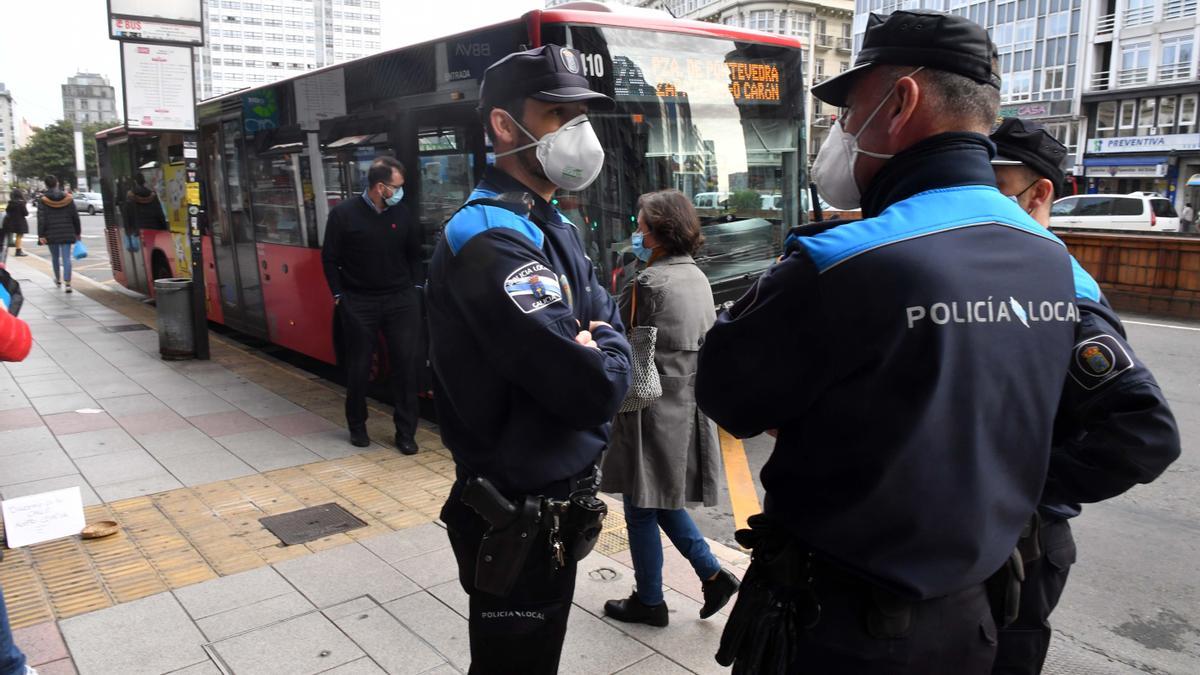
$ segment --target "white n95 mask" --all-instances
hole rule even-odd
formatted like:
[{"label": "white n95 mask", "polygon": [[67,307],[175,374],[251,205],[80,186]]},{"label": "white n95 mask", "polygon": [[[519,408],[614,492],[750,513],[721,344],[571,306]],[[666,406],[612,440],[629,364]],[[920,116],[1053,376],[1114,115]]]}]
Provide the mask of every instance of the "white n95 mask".
[{"label": "white n95 mask", "polygon": [[[548,179],[560,188],[570,191],[584,190],[595,181],[603,167],[604,151],[586,115],[578,115],[558,129],[529,144],[496,155],[497,158],[513,154],[537,146],[536,155]],[[515,125],[530,138],[535,137],[510,115]]]}]

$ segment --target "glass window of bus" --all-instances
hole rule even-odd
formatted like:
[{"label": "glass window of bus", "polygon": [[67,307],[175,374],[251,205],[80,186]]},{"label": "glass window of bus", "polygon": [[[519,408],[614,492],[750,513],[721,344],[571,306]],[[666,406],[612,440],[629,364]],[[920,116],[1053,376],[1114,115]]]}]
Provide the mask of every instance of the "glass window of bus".
[{"label": "glass window of bus", "polygon": [[299,245],[305,245],[310,216],[297,206],[302,198],[300,155],[301,149],[298,144],[283,144],[251,156],[249,173],[251,212],[254,223],[255,239],[260,242]]},{"label": "glass window of bus", "polygon": [[799,154],[804,145],[800,50],[664,32],[609,27],[547,26],[544,40],[570,46],[580,52],[582,68],[594,87],[613,96],[618,104],[616,111],[589,115],[608,154],[602,177],[559,210],[580,228],[587,252],[610,282],[610,290],[620,290],[633,262],[628,239],[636,225],[635,205],[641,193],[670,188],[684,192],[697,208],[706,242],[695,258],[714,285],[742,280],[765,269],[778,257],[787,228],[804,222],[799,188],[806,183]]},{"label": "glass window of bus", "polygon": [[473,188],[474,158],[461,129],[450,129],[438,127],[419,128],[417,137],[420,186],[420,202],[417,209],[422,227],[427,258],[431,255],[436,236],[442,225],[465,201]]}]

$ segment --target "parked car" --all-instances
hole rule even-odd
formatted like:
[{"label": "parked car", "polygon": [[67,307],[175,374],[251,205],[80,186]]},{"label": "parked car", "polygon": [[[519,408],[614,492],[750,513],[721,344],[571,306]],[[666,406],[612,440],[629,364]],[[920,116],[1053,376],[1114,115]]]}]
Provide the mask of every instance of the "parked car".
[{"label": "parked car", "polygon": [[1177,232],[1181,229],[1179,216],[1170,200],[1155,193],[1135,192],[1127,195],[1105,195],[1091,194],[1068,196],[1055,201],[1051,209],[1051,227],[1106,230],[1138,230],[1158,232]]},{"label": "parked car", "polygon": [[729,192],[702,192],[696,194],[693,199],[694,205],[697,209],[720,209],[725,208],[729,197]]},{"label": "parked car", "polygon": [[75,192],[73,196],[77,209],[90,215],[103,212],[103,203],[101,194],[94,192]]}]

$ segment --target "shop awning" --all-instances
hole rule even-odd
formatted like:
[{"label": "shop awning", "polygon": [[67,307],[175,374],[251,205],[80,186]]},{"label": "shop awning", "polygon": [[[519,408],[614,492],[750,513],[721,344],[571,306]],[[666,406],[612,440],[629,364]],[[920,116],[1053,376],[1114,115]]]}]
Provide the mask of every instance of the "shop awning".
[{"label": "shop awning", "polygon": [[1166,156],[1139,157],[1085,157],[1083,161],[1083,166],[1147,166],[1167,163],[1170,159]]},{"label": "shop awning", "polygon": [[1191,187],[1195,187],[1200,186],[1200,174],[1194,174],[1187,180],[1186,186]]}]

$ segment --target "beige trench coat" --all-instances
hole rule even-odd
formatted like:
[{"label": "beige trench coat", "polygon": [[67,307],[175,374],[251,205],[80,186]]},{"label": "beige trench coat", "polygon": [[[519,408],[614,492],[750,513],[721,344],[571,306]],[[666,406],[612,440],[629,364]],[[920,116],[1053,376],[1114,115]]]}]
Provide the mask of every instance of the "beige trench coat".
[{"label": "beige trench coat", "polygon": [[[609,448],[604,457],[602,491],[628,495],[636,506],[645,508],[680,509],[687,503],[701,502],[707,506],[716,505],[722,468],[717,426],[700,412],[695,400],[695,376],[699,350],[705,335],[716,319],[710,283],[689,255],[661,258],[638,274],[633,283],[638,284],[636,324],[658,327],[654,360],[663,385],[663,396],[644,410],[619,414],[613,424]],[[629,326],[632,284],[626,287],[619,300],[621,316]]]}]

